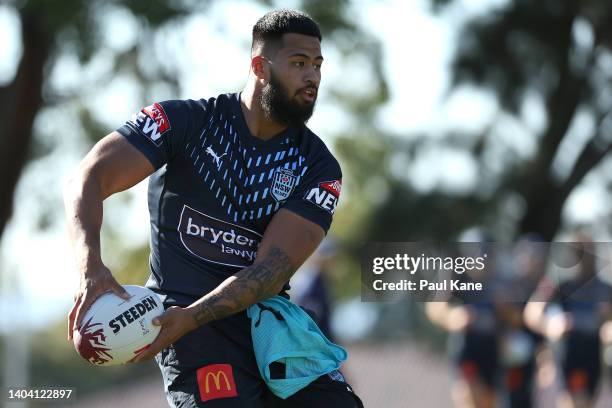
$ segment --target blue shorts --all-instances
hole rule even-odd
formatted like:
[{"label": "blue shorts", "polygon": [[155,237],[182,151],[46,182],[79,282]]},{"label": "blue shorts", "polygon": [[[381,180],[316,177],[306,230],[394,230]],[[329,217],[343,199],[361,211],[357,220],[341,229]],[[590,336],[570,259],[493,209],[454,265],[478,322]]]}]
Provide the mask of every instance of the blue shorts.
[{"label": "blue shorts", "polygon": [[495,389],[499,367],[498,354],[498,341],[496,333],[480,333],[468,331],[452,338],[454,342],[454,361],[459,371],[459,375],[465,380],[469,382],[479,380],[490,387]]},{"label": "blue shorts", "polygon": [[[171,407],[240,408],[265,408],[334,406],[336,408],[355,408],[364,406],[340,372],[336,371],[320,377],[308,386],[285,400],[280,399],[269,391],[259,373],[254,355],[250,333],[250,323],[244,312],[224,319],[206,324],[187,334],[155,357],[162,373],[167,400]],[[284,365],[278,364],[271,369],[272,378],[282,378],[284,374]]]},{"label": "blue shorts", "polygon": [[601,343],[597,333],[585,333],[570,331],[564,340],[564,345],[561,356],[561,365],[564,376],[564,384],[566,389],[573,393],[585,392],[591,396],[595,395],[596,390],[600,380],[601,374]]}]

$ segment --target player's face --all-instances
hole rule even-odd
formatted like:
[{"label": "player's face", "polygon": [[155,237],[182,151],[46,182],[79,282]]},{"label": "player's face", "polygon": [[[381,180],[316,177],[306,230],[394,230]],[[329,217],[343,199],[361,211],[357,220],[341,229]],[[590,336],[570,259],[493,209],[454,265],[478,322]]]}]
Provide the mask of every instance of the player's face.
[{"label": "player's face", "polygon": [[321,65],[323,61],[321,54],[320,42],[318,38],[299,34],[290,33],[283,36],[283,46],[277,53],[275,57],[270,63],[269,79],[262,91],[262,106],[264,110],[272,119],[287,125],[301,125],[308,121],[314,110],[321,77]]}]

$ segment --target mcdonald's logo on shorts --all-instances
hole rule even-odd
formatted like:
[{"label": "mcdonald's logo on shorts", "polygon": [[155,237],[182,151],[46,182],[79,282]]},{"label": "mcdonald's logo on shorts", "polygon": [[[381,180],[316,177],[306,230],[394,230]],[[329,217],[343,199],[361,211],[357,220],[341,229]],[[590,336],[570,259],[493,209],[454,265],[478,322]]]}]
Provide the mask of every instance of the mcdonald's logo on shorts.
[{"label": "mcdonald's logo on shorts", "polygon": [[238,395],[234,379],[232,366],[229,364],[214,364],[199,368],[197,371],[197,379],[201,400],[204,402],[215,399],[234,397]]}]

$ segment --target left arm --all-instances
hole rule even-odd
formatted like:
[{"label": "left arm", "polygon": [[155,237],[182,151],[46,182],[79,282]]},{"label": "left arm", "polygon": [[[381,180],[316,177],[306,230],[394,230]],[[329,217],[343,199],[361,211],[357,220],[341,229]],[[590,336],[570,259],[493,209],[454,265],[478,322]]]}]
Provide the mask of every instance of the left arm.
[{"label": "left arm", "polygon": [[223,318],[242,311],[260,301],[276,295],[281,291],[283,286],[308,257],[313,253],[325,236],[324,230],[318,225],[288,210],[280,209],[270,222],[258,249],[257,257],[252,265],[241,270],[224,281],[216,288],[186,308],[172,307],[156,320],[162,327],[161,332],[149,348],[137,356],[133,361],[135,362],[151,358],[161,350],[167,347],[188,332],[206,323]]}]

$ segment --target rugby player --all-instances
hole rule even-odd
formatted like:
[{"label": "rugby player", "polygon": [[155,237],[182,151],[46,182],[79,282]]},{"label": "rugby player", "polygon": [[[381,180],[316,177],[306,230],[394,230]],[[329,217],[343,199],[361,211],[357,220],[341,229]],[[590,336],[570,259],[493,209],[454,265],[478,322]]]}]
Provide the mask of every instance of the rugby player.
[{"label": "rugby player", "polygon": [[[468,407],[493,408],[497,398],[496,379],[499,366],[497,331],[497,308],[492,291],[498,277],[498,273],[490,254],[485,269],[459,275],[460,279],[466,282],[475,281],[483,283],[484,290],[472,292],[468,291],[441,291],[433,302],[427,302],[425,306],[426,315],[432,322],[451,333],[449,346],[456,374],[451,391],[451,396],[456,407],[464,408]],[[460,242],[480,244],[480,251],[487,253],[485,249],[493,239],[488,232],[479,228],[473,228],[461,233]]]},{"label": "rugby player", "polygon": [[[106,291],[128,296],[99,256],[103,199],[149,178],[148,198],[151,223],[150,277],[146,285],[162,297],[167,310],[158,320],[163,329],[153,344],[133,360],[140,361],[155,357],[162,373],[168,401],[171,406],[192,407],[357,407],[363,405],[337,370],[321,377],[284,401],[269,392],[259,374],[253,351],[249,320],[244,310],[259,301],[278,295],[287,296],[288,282],[296,269],[313,253],[329,229],[341,189],[341,167],[322,141],[305,125],[313,112],[321,79],[321,36],[318,25],[304,13],[283,9],[266,14],[254,25],[250,69],[243,92],[196,100],[175,100],[156,103],[142,109],[133,119],[94,145],[65,189],[65,208],[81,280],[69,318],[69,337],[80,324],[84,314],[96,298]],[[279,363],[273,367],[272,378],[284,378],[285,366]]]},{"label": "rugby player", "polygon": [[[554,349],[558,365],[562,375],[562,392],[558,399],[558,407],[591,407],[595,405],[601,377],[601,350],[600,329],[610,317],[612,308],[611,301],[612,287],[599,277],[597,259],[598,247],[590,235],[581,230],[577,230],[570,235],[570,244],[557,247],[552,270],[552,276],[544,276],[524,311],[524,318],[527,326],[546,337],[552,343],[557,345]],[[574,260],[575,265],[556,264],[563,257],[569,260]],[[564,272],[568,275],[556,286],[556,281]]]}]

